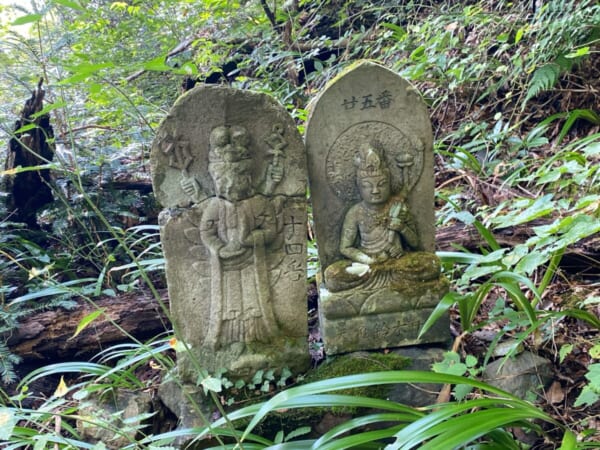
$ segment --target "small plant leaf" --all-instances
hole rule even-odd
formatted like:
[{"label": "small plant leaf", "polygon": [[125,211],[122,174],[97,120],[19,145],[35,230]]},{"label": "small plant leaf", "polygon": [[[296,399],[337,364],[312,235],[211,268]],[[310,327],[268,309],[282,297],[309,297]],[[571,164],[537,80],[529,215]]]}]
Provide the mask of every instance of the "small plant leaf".
[{"label": "small plant leaf", "polygon": [[41,15],[43,14],[39,14],[35,13],[37,14],[30,14],[23,16],[20,17],[14,20],[11,24],[13,26],[18,26],[37,22],[41,20],[43,16]]},{"label": "small plant leaf", "polygon": [[216,392],[221,392],[222,388],[222,384],[221,379],[210,376],[209,376],[205,378],[199,383],[204,387],[205,390]]},{"label": "small plant leaf", "polygon": [[559,353],[559,359],[560,363],[562,363],[568,354],[573,350],[574,346],[573,344],[565,344],[560,348]]},{"label": "small plant leaf", "polygon": [[78,325],[74,334],[68,339],[73,339],[77,336],[91,323],[98,317],[103,314],[104,314],[105,310],[103,309],[99,309],[92,312],[81,319]]},{"label": "small plant leaf", "polygon": [[74,1],[66,0],[54,0],[54,3],[73,9],[80,11],[85,11],[85,8],[81,6],[78,2]]},{"label": "small plant leaf", "polygon": [[542,91],[551,89],[557,83],[560,72],[560,66],[555,63],[550,63],[536,69],[533,74],[528,87],[527,94],[522,106],[524,107],[527,102],[532,98],[536,97]]},{"label": "small plant leaf", "polygon": [[61,397],[65,396],[68,392],[68,387],[65,381],[63,376],[61,376],[59,383],[54,393],[54,397]]},{"label": "small plant leaf", "polygon": [[575,434],[569,430],[566,430],[562,440],[561,445],[558,450],[573,450],[577,449],[577,440]]}]

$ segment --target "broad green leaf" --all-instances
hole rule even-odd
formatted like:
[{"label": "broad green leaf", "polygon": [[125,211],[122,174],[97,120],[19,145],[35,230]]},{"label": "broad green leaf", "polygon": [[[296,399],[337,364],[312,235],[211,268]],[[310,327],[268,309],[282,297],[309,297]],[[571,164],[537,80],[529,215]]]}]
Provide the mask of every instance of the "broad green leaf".
[{"label": "broad green leaf", "polygon": [[23,133],[32,129],[34,129],[38,127],[38,125],[34,123],[30,123],[21,127],[13,132],[15,135]]},{"label": "broad green leaf", "polygon": [[532,324],[536,323],[537,317],[535,312],[531,304],[522,291],[519,286],[514,283],[506,282],[501,282],[497,284],[505,289],[509,295],[512,301],[516,304],[518,308],[525,312],[529,320]]},{"label": "broad green leaf", "polygon": [[106,309],[98,309],[83,317],[80,321],[73,335],[68,339],[73,339],[77,336],[91,323],[98,317],[104,313]]},{"label": "broad green leaf", "polygon": [[35,441],[35,446],[34,444],[33,450],[45,450],[47,449],[47,445],[49,441],[49,436],[47,435],[39,435],[34,437]]},{"label": "broad green leaf", "polygon": [[569,53],[564,56],[567,58],[576,58],[588,55],[590,52],[590,48],[589,46],[585,46],[578,49],[574,52]]},{"label": "broad green leaf", "polygon": [[285,441],[289,441],[300,436],[302,436],[311,432],[312,428],[308,426],[303,426],[291,431],[291,432],[286,435],[285,440]]},{"label": "broad green leaf", "polygon": [[200,383],[205,389],[214,392],[221,392],[222,390],[222,383],[221,379],[210,376],[207,377],[200,381]]},{"label": "broad green leaf", "polygon": [[586,406],[590,406],[595,404],[596,402],[600,401],[600,397],[599,393],[595,392],[589,385],[584,386],[584,387],[574,403],[574,407]]},{"label": "broad green leaf", "polygon": [[558,450],[576,450],[577,448],[577,441],[576,437],[574,433],[567,429],[564,435],[562,440],[561,445]]},{"label": "broad green leaf", "polygon": [[451,306],[455,304],[460,296],[460,294],[453,292],[448,292],[440,301],[430,315],[422,327],[417,338],[419,339],[442,317],[447,314],[447,312]]},{"label": "broad green leaf", "polygon": [[515,44],[518,44],[522,38],[525,31],[525,27],[522,27],[518,29],[515,35]]},{"label": "broad green leaf", "polygon": [[14,20],[11,24],[13,26],[18,26],[37,22],[41,20],[43,16],[42,14],[36,14],[38,13],[34,14],[30,14],[23,16],[20,17]]},{"label": "broad green leaf", "polygon": [[490,432],[498,428],[517,423],[520,421],[536,418],[537,415],[534,406],[533,409],[529,409],[498,408],[489,410],[475,411],[468,414],[453,418],[443,423],[431,428],[428,433],[421,434],[425,439],[420,441],[425,443],[420,446],[420,450],[438,450],[442,448],[456,448],[465,445]]},{"label": "broad green leaf", "polygon": [[62,108],[68,104],[64,101],[55,101],[57,102],[47,104],[47,105],[42,108],[42,109],[31,116],[33,118],[37,118],[42,116],[53,110],[57,109]]},{"label": "broad green leaf", "polygon": [[143,68],[146,70],[155,71],[170,71],[174,69],[165,63],[166,57],[164,54],[154,59],[143,64]]},{"label": "broad green leaf", "polygon": [[284,434],[283,430],[280,430],[276,435],[274,439],[274,443],[277,444],[279,444],[283,442]]},{"label": "broad green leaf", "polygon": [[557,144],[561,142],[570,130],[574,124],[577,120],[582,119],[587,121],[595,125],[600,124],[600,117],[597,113],[592,110],[588,109],[576,109],[569,112],[566,120],[557,138]]}]

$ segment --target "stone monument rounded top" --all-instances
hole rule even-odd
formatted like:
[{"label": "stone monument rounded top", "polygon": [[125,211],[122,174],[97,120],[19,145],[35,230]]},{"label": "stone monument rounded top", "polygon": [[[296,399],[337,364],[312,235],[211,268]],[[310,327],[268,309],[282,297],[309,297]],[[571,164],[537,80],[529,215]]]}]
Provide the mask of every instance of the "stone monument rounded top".
[{"label": "stone monument rounded top", "polygon": [[[286,174],[269,194],[305,195],[305,160],[295,151],[287,152],[289,148],[302,148],[301,138],[292,119],[276,100],[265,94],[219,86],[199,86],[181,96],[176,102],[160,125],[151,150],[151,166],[153,186],[156,197],[162,206],[168,208],[188,206],[215,195],[215,187],[208,171],[210,140],[229,133],[234,147],[238,144],[257,150],[252,153],[251,176],[258,181],[273,162]],[[224,157],[233,157],[234,153],[224,148]]]}]

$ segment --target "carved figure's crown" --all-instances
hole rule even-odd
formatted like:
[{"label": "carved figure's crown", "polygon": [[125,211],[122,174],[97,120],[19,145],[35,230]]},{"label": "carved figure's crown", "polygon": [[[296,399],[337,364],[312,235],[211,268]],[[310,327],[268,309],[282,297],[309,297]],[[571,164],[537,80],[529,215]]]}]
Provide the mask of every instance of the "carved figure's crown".
[{"label": "carved figure's crown", "polygon": [[250,159],[251,157],[249,149],[250,136],[246,128],[239,126],[218,126],[211,131],[209,140],[210,144],[209,158],[209,162],[237,162]]},{"label": "carved figure's crown", "polygon": [[380,143],[376,141],[372,141],[367,144],[363,144],[360,148],[355,158],[355,166],[357,169],[357,176],[360,178],[371,176],[385,175],[389,175],[389,168],[388,168],[383,154],[383,150]]}]

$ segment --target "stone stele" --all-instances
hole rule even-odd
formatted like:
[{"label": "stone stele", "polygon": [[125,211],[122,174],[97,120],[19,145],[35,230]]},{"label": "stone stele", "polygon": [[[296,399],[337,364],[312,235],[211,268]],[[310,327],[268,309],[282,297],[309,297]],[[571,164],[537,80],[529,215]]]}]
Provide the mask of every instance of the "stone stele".
[{"label": "stone stele", "polygon": [[320,325],[326,352],[330,354],[447,341],[449,337],[448,317],[438,320],[428,333],[417,340],[419,331],[450,285],[440,272],[440,263],[434,252],[434,181],[431,125],[427,109],[416,90],[397,74],[373,62],[361,61],[331,82],[311,106],[305,141],[307,150],[310,187],[316,236],[322,271],[319,303]]},{"label": "stone stele", "polygon": [[159,218],[172,316],[176,332],[188,348],[177,355],[179,375],[187,383],[196,383],[200,369],[213,373],[224,368],[229,379],[251,378],[258,370],[288,368],[293,371],[304,371],[308,366],[306,292],[306,167],[304,147],[294,122],[284,108],[269,96],[225,87],[206,86],[193,89],[178,99],[160,126],[152,148],[151,165],[154,193],[164,208]]}]

